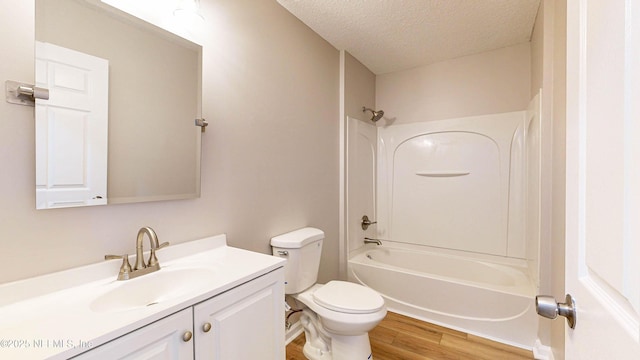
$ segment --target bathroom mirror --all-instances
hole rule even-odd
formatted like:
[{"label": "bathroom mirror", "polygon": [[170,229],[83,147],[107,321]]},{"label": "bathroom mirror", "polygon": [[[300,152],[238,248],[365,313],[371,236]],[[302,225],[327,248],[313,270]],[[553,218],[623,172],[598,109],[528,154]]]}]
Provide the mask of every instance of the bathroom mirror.
[{"label": "bathroom mirror", "polygon": [[50,100],[36,100],[36,205],[38,209],[194,198],[200,196],[200,145],[202,128],[195,126],[195,119],[200,118],[201,96],[201,47],[178,36],[96,0],[35,0],[36,86],[50,89]]}]

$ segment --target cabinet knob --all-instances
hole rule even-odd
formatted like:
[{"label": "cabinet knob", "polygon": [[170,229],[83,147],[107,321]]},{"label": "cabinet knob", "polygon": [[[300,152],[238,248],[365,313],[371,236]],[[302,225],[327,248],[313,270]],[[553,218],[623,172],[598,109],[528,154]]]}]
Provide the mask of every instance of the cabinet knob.
[{"label": "cabinet knob", "polygon": [[193,332],[187,331],[183,334],[183,341],[185,342],[189,342],[192,338],[193,334],[191,333]]},{"label": "cabinet knob", "polygon": [[210,331],[212,326],[211,323],[208,322],[203,325],[202,329],[205,333]]}]

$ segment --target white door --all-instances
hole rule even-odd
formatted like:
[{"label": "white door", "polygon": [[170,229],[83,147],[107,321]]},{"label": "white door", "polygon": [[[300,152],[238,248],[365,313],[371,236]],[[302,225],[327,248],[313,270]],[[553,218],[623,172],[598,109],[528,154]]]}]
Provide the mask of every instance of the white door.
[{"label": "white door", "polygon": [[575,297],[577,308],[577,328],[566,330],[566,356],[567,360],[588,359],[640,359],[640,111],[640,1],[610,0],[568,0],[567,65],[567,117],[566,290]]},{"label": "white door", "polygon": [[108,125],[108,61],[100,58],[51,44],[36,42],[36,84],[40,87],[48,88],[50,92],[49,100],[36,99],[36,208],[41,209],[59,207],[107,204],[107,147]]}]

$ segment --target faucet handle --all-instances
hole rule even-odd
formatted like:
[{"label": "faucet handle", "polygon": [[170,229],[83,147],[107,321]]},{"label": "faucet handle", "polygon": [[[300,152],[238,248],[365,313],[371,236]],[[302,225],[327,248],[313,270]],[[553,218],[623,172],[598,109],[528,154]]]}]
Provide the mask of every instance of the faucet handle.
[{"label": "faucet handle", "polygon": [[363,230],[367,230],[369,226],[377,223],[377,221],[370,221],[367,215],[364,215],[361,220],[361,227]]},{"label": "faucet handle", "polygon": [[128,254],[123,254],[125,255],[105,255],[105,260],[123,259],[122,260],[122,264],[120,268],[118,276],[118,280],[125,280],[129,278],[129,274],[130,274],[132,270],[131,266],[129,262]]},{"label": "faucet handle", "polygon": [[169,242],[165,242],[157,246],[157,248],[151,248],[150,253],[150,254],[147,266],[150,267],[159,265],[158,260],[155,254],[155,251],[163,248],[169,246]]}]

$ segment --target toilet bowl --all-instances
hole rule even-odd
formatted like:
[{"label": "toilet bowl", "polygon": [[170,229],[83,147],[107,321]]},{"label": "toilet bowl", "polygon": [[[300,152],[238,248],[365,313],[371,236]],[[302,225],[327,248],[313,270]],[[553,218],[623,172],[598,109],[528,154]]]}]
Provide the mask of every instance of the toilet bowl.
[{"label": "toilet bowl", "polygon": [[[340,335],[360,335],[373,329],[386,315],[386,309],[383,298],[374,291],[361,285],[342,281],[332,281],[324,285],[317,284],[302,293],[292,296],[297,300],[301,302],[320,317],[323,325],[327,331]],[[355,294],[352,299],[347,299],[351,294]],[[369,296],[364,300],[362,294]],[[323,297],[317,298],[318,293]]]},{"label": "toilet bowl", "polygon": [[324,232],[314,228],[304,228],[271,238],[273,255],[288,259],[285,268],[285,293],[293,297],[303,308],[303,313],[300,319],[305,332],[306,341],[303,351],[306,357],[313,360],[343,360],[372,359],[371,349],[368,334],[385,316],[387,311],[383,298],[375,291],[362,285],[343,281],[331,281],[323,285],[316,283]]}]

